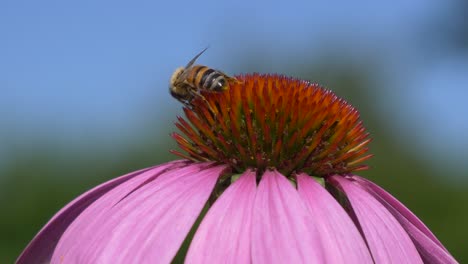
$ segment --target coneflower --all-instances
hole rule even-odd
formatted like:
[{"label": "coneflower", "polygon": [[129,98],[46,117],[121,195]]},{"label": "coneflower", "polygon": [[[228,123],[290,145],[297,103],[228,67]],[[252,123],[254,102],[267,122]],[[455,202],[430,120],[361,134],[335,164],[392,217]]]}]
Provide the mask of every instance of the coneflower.
[{"label": "coneflower", "polygon": [[[203,93],[205,100],[196,97],[189,107],[184,108],[186,119],[179,117],[176,125],[182,133],[174,133],[173,137],[183,151],[173,151],[182,159],[128,174],[104,183],[85,193],[67,205],[50,220],[29,244],[18,259],[19,263],[168,263],[172,261],[192,228],[196,229],[185,258],[186,263],[454,263],[457,262],[425,225],[401,203],[380,187],[353,173],[368,168],[361,163],[372,157],[367,153],[370,140],[356,109],[330,91],[308,82],[282,76],[255,74],[235,77],[241,82],[232,84],[228,91],[217,93]],[[197,217],[202,222],[194,228]]]}]

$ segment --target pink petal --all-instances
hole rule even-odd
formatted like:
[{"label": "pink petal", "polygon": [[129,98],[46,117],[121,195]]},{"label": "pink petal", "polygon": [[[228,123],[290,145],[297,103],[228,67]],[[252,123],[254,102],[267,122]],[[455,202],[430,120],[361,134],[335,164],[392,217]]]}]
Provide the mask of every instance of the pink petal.
[{"label": "pink petal", "polygon": [[192,241],[186,259],[186,263],[249,263],[251,258],[250,249],[252,213],[256,190],[255,172],[247,171],[231,186],[227,189],[211,208],[203,220]]},{"label": "pink petal", "polygon": [[18,258],[16,263],[49,263],[54,249],[63,233],[66,229],[84,209],[100,197],[116,186],[133,178],[138,175],[150,170],[164,170],[175,166],[181,162],[179,161],[168,163],[155,167],[145,169],[134,172],[128,174],[114,179],[104,183],[90,190],[76,198],[59,211],[49,221],[38,233],[32,240]]},{"label": "pink petal", "polygon": [[300,195],[310,210],[313,220],[310,224],[316,226],[321,238],[327,263],[373,263],[370,253],[361,235],[351,219],[340,204],[318,183],[308,175],[304,174],[297,175],[298,185],[298,190]]},{"label": "pink petal", "polygon": [[424,261],[432,263],[458,263],[443,246],[440,242],[424,224],[422,221],[400,202],[395,198],[383,189],[375,184],[365,179],[358,176],[353,176],[352,179],[356,181],[361,188],[365,188],[368,192],[390,211],[395,218],[397,219],[413,240]]},{"label": "pink petal", "polygon": [[130,263],[153,262],[169,263],[175,255],[183,241],[207,200],[219,176],[225,167],[221,166],[206,168],[207,164],[195,164],[165,172],[155,179],[148,172],[121,185],[109,192],[87,208],[70,226],[63,235],[53,255],[52,262],[57,263]]},{"label": "pink petal", "polygon": [[352,206],[355,215],[359,223],[364,234],[371,252],[376,263],[422,263],[420,256],[409,236],[398,222],[384,206],[366,191],[360,188],[353,182],[341,176],[331,176],[330,182],[343,190]]},{"label": "pink petal", "polygon": [[254,209],[252,233],[252,263],[323,263],[322,249],[319,236],[314,226],[310,224],[313,220],[307,208],[300,198],[298,193],[287,179],[277,171],[267,171],[264,174],[258,188],[255,200]]}]

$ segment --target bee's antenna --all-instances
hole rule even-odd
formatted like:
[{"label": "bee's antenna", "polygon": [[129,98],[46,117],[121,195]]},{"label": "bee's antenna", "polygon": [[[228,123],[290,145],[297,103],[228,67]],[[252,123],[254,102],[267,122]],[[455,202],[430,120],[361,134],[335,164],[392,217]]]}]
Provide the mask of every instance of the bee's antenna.
[{"label": "bee's antenna", "polygon": [[188,68],[193,65],[200,55],[201,55],[210,47],[208,46],[199,53],[189,62],[185,68]]}]

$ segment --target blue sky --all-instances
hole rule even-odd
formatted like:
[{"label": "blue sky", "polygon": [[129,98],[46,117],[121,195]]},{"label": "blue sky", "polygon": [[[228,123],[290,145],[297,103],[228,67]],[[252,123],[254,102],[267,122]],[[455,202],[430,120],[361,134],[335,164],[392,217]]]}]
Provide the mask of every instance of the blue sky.
[{"label": "blue sky", "polygon": [[[0,143],[10,148],[28,144],[32,139],[51,136],[58,142],[79,143],[84,137],[96,138],[110,144],[130,135],[137,134],[147,120],[148,109],[157,109],[154,121],[161,117],[161,127],[170,126],[172,113],[179,112],[180,105],[168,96],[167,87],[168,79],[175,68],[184,64],[208,44],[211,48],[199,59],[204,63],[232,73],[243,72],[235,64],[248,57],[250,52],[264,57],[266,65],[257,72],[281,72],[280,62],[286,59],[298,61],[318,57],[324,45],[335,42],[345,42],[343,54],[356,57],[376,53],[388,64],[382,76],[388,85],[376,88],[376,105],[394,124],[395,136],[416,135],[408,140],[429,150],[428,158],[439,159],[438,153],[443,153],[446,161],[462,167],[468,154],[468,138],[463,134],[468,128],[468,108],[465,102],[468,95],[468,57],[445,54],[437,43],[426,44],[418,38],[422,26],[450,11],[452,1],[399,1],[382,4],[359,2],[340,4],[311,3],[281,4],[268,1],[239,1],[228,3],[217,1],[196,1],[184,3],[179,1],[81,1],[77,2],[53,1],[0,1],[0,120],[2,128]],[[426,132],[421,134],[413,133],[418,129]]]}]

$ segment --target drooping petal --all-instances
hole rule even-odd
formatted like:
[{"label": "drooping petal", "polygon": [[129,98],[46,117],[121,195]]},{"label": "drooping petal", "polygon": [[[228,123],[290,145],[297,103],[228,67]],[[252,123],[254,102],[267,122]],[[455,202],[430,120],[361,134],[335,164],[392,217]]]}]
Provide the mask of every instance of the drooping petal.
[{"label": "drooping petal", "polygon": [[182,162],[176,161],[174,162],[170,162],[162,165],[133,172],[106,182],[90,190],[76,198],[54,215],[49,221],[38,233],[32,240],[18,258],[16,263],[46,263],[50,262],[54,250],[60,238],[67,228],[83,210],[100,197],[115,187],[149,170],[154,170],[161,171],[176,166]]},{"label": "drooping petal", "polygon": [[297,191],[285,177],[276,171],[267,171],[263,176],[258,188],[255,199],[252,232],[252,263],[323,263],[322,249],[319,236],[314,226],[309,223],[313,222],[310,214],[307,208],[299,196]]},{"label": "drooping petal", "polygon": [[352,207],[354,213],[360,225],[375,262],[378,263],[422,263],[422,260],[414,244],[406,232],[400,224],[384,206],[370,194],[357,186],[355,183],[341,176],[332,176],[329,181],[342,190],[346,195]]},{"label": "drooping petal", "polygon": [[249,263],[251,259],[251,236],[252,214],[256,189],[255,172],[247,171],[232,185],[228,188],[209,210],[198,229],[191,243],[186,259],[186,263]]},{"label": "drooping petal", "polygon": [[322,186],[309,176],[305,174],[301,174],[297,176],[299,194],[309,208],[313,220],[310,224],[316,226],[321,238],[327,263],[373,263],[370,253],[361,235],[353,222],[343,208]]},{"label": "drooping petal", "polygon": [[213,167],[208,164],[194,164],[165,172],[155,179],[147,175],[143,175],[136,181],[124,183],[108,193],[87,208],[72,224],[66,231],[60,240],[52,259],[52,263],[132,263],[153,262],[169,263],[175,255],[183,241],[207,200],[218,178],[226,166],[219,166]]},{"label": "drooping petal", "polygon": [[356,181],[361,188],[365,188],[370,194],[384,205],[400,223],[408,233],[412,239],[425,262],[430,263],[458,263],[450,254],[432,232],[427,228],[423,222],[406,207],[394,197],[377,185],[368,180],[358,176],[353,176],[352,179]]}]

